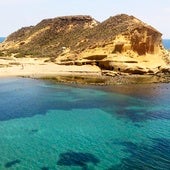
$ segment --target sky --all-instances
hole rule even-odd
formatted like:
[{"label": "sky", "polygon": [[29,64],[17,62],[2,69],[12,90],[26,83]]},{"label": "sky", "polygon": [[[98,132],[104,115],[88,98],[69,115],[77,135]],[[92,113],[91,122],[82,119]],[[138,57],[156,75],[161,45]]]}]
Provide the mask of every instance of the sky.
[{"label": "sky", "polygon": [[110,17],[119,14],[123,13],[134,16],[138,18],[148,24],[153,26],[163,34],[163,38],[170,38],[170,0],[0,0],[0,37],[5,37],[22,27],[33,25],[35,25],[43,19],[48,18],[53,18],[58,16],[75,15],[90,15],[97,20],[101,22]]}]

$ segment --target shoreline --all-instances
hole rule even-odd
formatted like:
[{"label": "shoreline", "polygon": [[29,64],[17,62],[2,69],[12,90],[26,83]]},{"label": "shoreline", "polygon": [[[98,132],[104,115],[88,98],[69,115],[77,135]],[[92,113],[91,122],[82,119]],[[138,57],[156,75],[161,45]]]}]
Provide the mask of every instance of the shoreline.
[{"label": "shoreline", "polygon": [[51,80],[57,82],[57,83],[70,84],[75,85],[73,84],[88,85],[104,86],[111,85],[121,85],[140,84],[149,84],[166,83],[170,83],[170,75],[167,76],[163,75],[160,76],[156,75],[139,75],[135,74],[131,75],[119,74],[121,75],[110,76],[102,75],[101,72],[80,71],[61,71],[57,72],[39,72],[38,73],[32,72],[27,72],[25,73],[21,72],[19,73],[15,72],[11,73],[7,72],[7,74],[0,74],[0,79],[3,78],[12,78],[16,77],[25,78],[38,79],[47,80]]},{"label": "shoreline", "polygon": [[141,84],[149,84],[166,83],[170,83],[170,76],[166,77],[162,77],[146,75],[125,75],[127,76],[121,75],[113,77],[106,76],[86,75],[57,75],[55,76],[49,76],[43,77],[45,76],[35,77],[29,76],[25,77],[24,75],[24,78],[32,78],[37,79],[50,80],[59,83],[65,84],[80,85],[91,85],[100,86],[117,85],[122,85]]},{"label": "shoreline", "polygon": [[81,65],[83,66],[72,65],[68,66],[64,65],[60,65],[50,62],[46,62],[44,61],[48,59],[46,58],[18,58],[20,59],[12,58],[6,59],[0,58],[0,78],[20,77],[38,79],[49,79],[54,80],[58,82],[69,84],[81,84],[100,85],[102,86],[118,84],[139,84],[162,83],[169,83],[170,81],[170,75],[150,75],[126,74],[119,72],[113,72],[113,73],[112,77],[104,73],[105,71],[100,69],[98,66],[92,65]]},{"label": "shoreline", "polygon": [[92,74],[88,74],[80,73],[82,74],[73,73],[72,71],[72,74],[68,72],[69,73],[59,74],[60,73],[54,74],[42,74],[26,75],[12,76],[8,76],[0,77],[0,79],[3,78],[16,78],[14,77],[24,78],[37,79],[51,81],[58,83],[69,85],[84,85],[101,86],[120,85],[134,85],[140,84],[138,85],[146,84],[153,84],[166,83],[170,83],[170,76],[165,77],[161,77],[154,75],[118,75],[113,77],[100,75]]}]

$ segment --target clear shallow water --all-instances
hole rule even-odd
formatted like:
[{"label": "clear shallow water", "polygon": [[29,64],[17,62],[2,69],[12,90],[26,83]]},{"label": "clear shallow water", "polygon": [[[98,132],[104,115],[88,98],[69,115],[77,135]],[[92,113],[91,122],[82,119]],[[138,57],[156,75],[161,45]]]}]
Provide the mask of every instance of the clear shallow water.
[{"label": "clear shallow water", "polygon": [[170,165],[170,84],[142,85],[100,87],[73,87],[40,80],[24,79],[0,79],[0,145],[1,149],[0,156],[0,169],[3,170],[9,169],[14,170],[93,170],[129,170],[134,169],[141,170],[145,169],[168,170]]}]

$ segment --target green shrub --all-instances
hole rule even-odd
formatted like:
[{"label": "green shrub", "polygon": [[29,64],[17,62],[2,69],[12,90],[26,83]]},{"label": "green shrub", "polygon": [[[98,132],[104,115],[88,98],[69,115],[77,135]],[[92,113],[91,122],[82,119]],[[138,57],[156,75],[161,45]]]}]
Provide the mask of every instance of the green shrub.
[{"label": "green shrub", "polygon": [[20,53],[19,53],[14,56],[17,58],[24,58],[26,56],[24,54]]},{"label": "green shrub", "polygon": [[4,56],[4,54],[1,50],[0,52],[0,56]]}]

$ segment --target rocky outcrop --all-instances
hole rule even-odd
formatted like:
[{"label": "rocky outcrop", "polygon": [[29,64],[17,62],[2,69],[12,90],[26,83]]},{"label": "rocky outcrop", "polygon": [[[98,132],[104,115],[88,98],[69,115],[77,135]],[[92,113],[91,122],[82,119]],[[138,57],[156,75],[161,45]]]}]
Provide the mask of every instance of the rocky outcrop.
[{"label": "rocky outcrop", "polygon": [[[49,57],[49,61],[56,62],[57,64],[72,65],[85,65],[87,64],[96,65],[103,70],[106,70],[126,73],[131,74],[153,74],[158,70],[159,65],[163,68],[169,68],[170,59],[169,52],[164,49],[162,45],[161,38],[162,34],[154,28],[141,21],[133,16],[131,16],[124,14],[120,14],[110,18],[101,23],[89,16],[66,16],[43,20],[35,26],[27,27],[21,29],[7,37],[6,41],[2,43],[0,48],[4,53],[22,56],[45,57]],[[168,72],[163,70],[162,70],[162,72]]]},{"label": "rocky outcrop", "polygon": [[63,53],[65,49],[71,49],[73,52],[76,48],[77,44],[83,40],[85,36],[84,30],[90,29],[98,25],[98,22],[91,17],[89,16],[83,16],[79,15],[77,16],[69,16],[59,17],[51,19],[47,19],[43,20],[35,26],[28,27],[22,28],[8,36],[6,40],[1,46],[3,46],[4,47],[0,49],[7,49],[11,52],[15,52],[22,53],[25,55],[29,55],[41,57],[47,56],[52,57],[57,57],[58,55]]},{"label": "rocky outcrop", "polygon": [[68,48],[72,51],[77,51],[75,52],[80,53],[85,50],[90,49],[100,48],[105,49],[108,45],[112,53],[119,53],[126,52],[130,50],[134,51],[139,55],[145,55],[147,52],[152,54],[156,53],[160,50],[161,42],[161,33],[160,33],[152,27],[144,23],[138,19],[132,16],[129,16],[125,14],[121,14],[113,17],[111,17],[107,20],[101,23],[98,22],[89,16],[69,16],[61,17],[50,19],[45,19],[35,26],[27,27],[23,28],[12,34],[7,38],[4,44],[15,41],[15,47],[11,45],[9,48],[22,48],[23,51],[27,51],[32,49],[33,47],[36,52],[41,54],[40,47],[43,48],[44,55],[49,55],[55,52],[59,55],[62,51],[61,48],[64,47]]},{"label": "rocky outcrop", "polygon": [[144,55],[148,53],[153,54],[159,52],[161,44],[161,38],[162,34],[152,27],[144,23],[138,19],[132,16],[129,16],[125,14],[121,14],[113,17],[111,17],[97,26],[90,32],[86,36],[89,42],[83,45],[87,48],[91,47],[92,48],[103,48],[109,46],[110,52],[115,53],[119,53],[126,52],[130,50],[134,51],[135,52],[139,55]]}]

